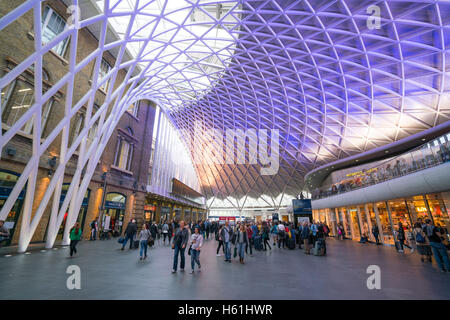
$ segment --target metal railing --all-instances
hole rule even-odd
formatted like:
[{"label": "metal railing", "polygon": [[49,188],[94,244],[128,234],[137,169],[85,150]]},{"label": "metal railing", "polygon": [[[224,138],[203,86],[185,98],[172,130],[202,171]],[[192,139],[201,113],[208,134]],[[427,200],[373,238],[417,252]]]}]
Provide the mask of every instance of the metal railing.
[{"label": "metal railing", "polygon": [[312,193],[312,199],[315,200],[332,196],[355,190],[380,183],[432,167],[450,161],[450,141],[429,147],[423,145],[408,152],[388,160],[376,166],[362,169],[358,172],[354,173],[352,177],[347,178],[328,186],[320,188],[316,188]]}]

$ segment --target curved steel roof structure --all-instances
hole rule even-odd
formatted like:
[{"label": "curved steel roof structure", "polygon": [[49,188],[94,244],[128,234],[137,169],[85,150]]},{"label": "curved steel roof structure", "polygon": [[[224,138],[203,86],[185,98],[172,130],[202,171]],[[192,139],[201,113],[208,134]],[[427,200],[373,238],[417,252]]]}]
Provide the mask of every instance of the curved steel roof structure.
[{"label": "curved steel roof structure", "polygon": [[[0,31],[30,10],[34,10],[35,52],[0,80],[0,90],[34,64],[36,88],[42,87],[42,56],[66,37],[70,37],[69,73],[43,95],[40,90],[35,90],[34,104],[12,127],[0,136],[1,149],[28,120],[34,119],[33,155],[0,214],[0,219],[8,212],[26,182],[28,190],[23,213],[25,235],[20,240],[20,249],[26,247],[52,195],[59,199],[65,164],[76,149],[80,148],[79,165],[62,207],[53,206],[54,225],[58,227],[71,200],[68,223],[73,221],[96,164],[117,122],[130,103],[142,98],[152,99],[162,107],[183,134],[193,156],[208,154],[211,142],[207,134],[212,128],[224,133],[227,129],[278,130],[280,166],[276,175],[260,175],[261,164],[216,164],[201,158],[197,170],[205,194],[210,198],[209,205],[228,203],[238,209],[262,202],[277,208],[290,195],[297,195],[303,188],[303,175],[317,166],[389,143],[448,121],[450,116],[448,68],[450,57],[450,3],[444,0],[414,1],[392,0],[261,0],[257,1],[157,0],[65,0],[66,4],[75,6],[73,24],[48,43],[41,44],[41,0],[27,0],[0,19]],[[63,135],[61,158],[40,206],[31,218],[31,207],[39,158],[61,131]],[[41,107],[62,86],[68,86],[65,117],[43,143],[39,142]],[[90,61],[96,62],[92,88],[73,108],[71,91],[76,74]],[[98,25],[99,47],[82,61],[76,61],[77,37],[79,28],[93,28]],[[110,84],[105,104],[91,117],[93,98],[97,89],[109,79],[114,84],[118,70],[127,71],[126,79],[115,91]],[[83,104],[87,105],[87,118],[84,128],[72,146],[67,145],[67,132],[71,119]],[[118,62],[102,80],[98,76],[103,51],[114,51]],[[91,125],[99,120],[99,129],[89,149],[84,142]],[[108,41],[108,28],[113,28],[118,40]],[[83,10],[95,6],[98,12]],[[107,113],[109,104],[113,104],[112,112]]]}]

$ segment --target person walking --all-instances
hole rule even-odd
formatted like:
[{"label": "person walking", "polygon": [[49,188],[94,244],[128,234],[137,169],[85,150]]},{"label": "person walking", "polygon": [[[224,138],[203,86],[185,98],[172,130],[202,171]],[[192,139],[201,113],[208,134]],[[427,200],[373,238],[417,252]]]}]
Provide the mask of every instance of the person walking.
[{"label": "person walking", "polygon": [[172,238],[174,234],[173,235],[174,230],[173,228],[173,224],[172,222],[168,224],[169,229],[168,230],[168,242],[170,246],[171,240]]},{"label": "person walking", "polygon": [[180,221],[179,227],[176,232],[173,240],[172,247],[174,250],[173,268],[172,273],[176,273],[178,264],[178,255],[180,255],[180,271],[184,271],[185,263],[185,251],[189,238],[189,232],[185,225],[184,221]]},{"label": "person walking", "polygon": [[264,251],[267,251],[267,245],[271,251],[270,241],[270,237],[269,234],[270,230],[268,224],[265,222],[264,221],[262,228],[262,240],[264,244]]},{"label": "person walking", "polygon": [[310,230],[307,222],[304,222],[301,234],[301,237],[303,241],[304,245],[304,253],[306,254],[310,254],[309,237]]},{"label": "person walking", "polygon": [[219,256],[221,256],[219,252],[221,247],[224,254],[225,254],[224,244],[223,239],[221,233],[223,226],[220,226],[218,230],[216,230],[215,234],[215,238],[218,243],[216,255]]},{"label": "person walking", "polygon": [[248,240],[248,235],[246,231],[246,228],[244,224],[241,224],[237,232],[236,238],[238,249],[239,255],[239,259],[241,264],[244,264],[244,259],[245,249],[248,244],[249,238]]},{"label": "person walking", "polygon": [[376,243],[376,245],[379,245],[380,244],[379,237],[379,229],[377,225],[373,225],[372,229],[372,233],[375,239]]},{"label": "person walking", "polygon": [[274,248],[276,246],[278,230],[278,222],[275,222],[275,223],[272,227],[270,231],[271,235],[272,233],[273,244]]},{"label": "person walking", "polygon": [[207,241],[209,239],[209,235],[211,231],[211,224],[207,219],[205,222],[206,238]]},{"label": "person walking", "polygon": [[125,237],[121,250],[125,250],[124,249],[128,240],[130,240],[130,245],[129,249],[132,249],[134,239],[135,233],[136,235],[137,229],[136,220],[134,219],[133,218],[127,226],[125,232]]},{"label": "person walking", "polygon": [[140,260],[146,259],[147,257],[147,253],[148,241],[151,237],[151,234],[146,224],[143,224],[143,226],[139,236],[140,244]]},{"label": "person walking", "polygon": [[254,243],[253,240],[253,231],[250,225],[251,224],[247,224],[246,233],[247,231],[248,241],[245,250],[246,254],[248,254],[248,249],[249,247],[250,255],[253,256],[253,253],[252,248]]},{"label": "person walking", "polygon": [[194,228],[194,232],[191,236],[190,242],[190,246],[191,264],[191,273],[194,273],[195,265],[195,263],[197,263],[199,271],[201,270],[200,257],[200,251],[203,244],[203,238],[202,234],[200,234],[198,226]]},{"label": "person walking", "polygon": [[285,240],[286,232],[285,227],[283,223],[280,223],[278,226],[278,241],[277,239],[278,244],[278,248],[282,247],[281,246],[281,244],[284,250],[285,246]]},{"label": "person walking", "polygon": [[98,225],[97,218],[95,218],[90,224],[91,231],[90,234],[90,241],[95,240],[96,240],[97,234]]},{"label": "person walking", "polygon": [[78,252],[77,251],[76,246],[81,239],[82,233],[82,231],[80,227],[78,222],[74,225],[75,226],[71,228],[69,236],[70,240],[70,257],[71,257]]},{"label": "person walking", "polygon": [[399,252],[402,253],[404,252],[404,247],[408,247],[411,251],[412,253],[413,249],[409,245],[405,244],[405,238],[406,240],[405,232],[403,226],[401,222],[399,222],[398,226],[397,235],[397,239],[399,243]]},{"label": "person walking", "polygon": [[225,260],[223,261],[231,263],[231,242],[230,244],[233,235],[233,231],[229,224],[228,220],[225,221],[225,225],[222,229],[221,232],[222,240],[224,244],[225,250]]},{"label": "person walking", "polygon": [[[169,229],[169,225],[165,222],[162,227],[163,241],[164,245],[165,244],[166,238],[168,235]],[[170,244],[170,239],[169,242]]]},{"label": "person walking", "polygon": [[414,226],[414,228],[413,232],[417,249],[417,250],[420,255],[422,263],[423,262],[425,262],[425,258],[428,262],[432,262],[432,252],[430,244],[427,236],[422,229],[422,224],[418,222],[416,222]]},{"label": "person walking", "polygon": [[428,232],[428,237],[431,248],[434,256],[439,268],[440,268],[441,272],[450,272],[450,264],[448,256],[447,249],[443,243],[446,239],[447,235],[442,232],[441,228],[436,227],[432,224],[431,220],[427,219],[426,221]]}]

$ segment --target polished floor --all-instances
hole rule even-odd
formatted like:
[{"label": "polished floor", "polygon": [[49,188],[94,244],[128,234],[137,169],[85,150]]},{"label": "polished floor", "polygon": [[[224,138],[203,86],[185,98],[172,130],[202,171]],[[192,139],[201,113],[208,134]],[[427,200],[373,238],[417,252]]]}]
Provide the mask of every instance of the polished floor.
[{"label": "polished floor", "polygon": [[[331,239],[327,242],[328,256],[318,257],[304,254],[301,250],[274,249],[267,252],[258,252],[252,257],[247,257],[245,266],[234,260],[231,264],[223,262],[223,256],[217,257],[215,251],[216,241],[208,239],[201,253],[202,272],[190,274],[190,256],[186,255],[186,271],[171,274],[172,251],[168,245],[157,245],[149,250],[149,260],[139,262],[137,250],[119,250],[120,246],[115,240],[101,241],[83,241],[78,246],[79,255],[72,259],[68,258],[69,248],[43,251],[35,247],[29,254],[5,255],[7,247],[0,250],[0,267],[1,273],[0,296],[4,299],[280,299],[450,299],[450,273],[439,273],[435,264],[422,264],[417,254],[399,254],[392,248],[368,244],[362,245],[349,240],[341,241]],[[78,265],[81,271],[81,290],[68,290],[66,286],[67,275],[66,270],[69,265]],[[381,270],[381,290],[368,290],[366,283],[368,276],[366,270],[369,265],[378,265]]]}]

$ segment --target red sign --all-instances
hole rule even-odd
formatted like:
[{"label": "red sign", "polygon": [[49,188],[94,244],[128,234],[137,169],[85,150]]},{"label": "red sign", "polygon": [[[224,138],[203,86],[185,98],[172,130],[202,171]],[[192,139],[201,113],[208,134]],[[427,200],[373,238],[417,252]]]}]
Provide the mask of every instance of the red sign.
[{"label": "red sign", "polygon": [[223,220],[234,221],[236,220],[236,217],[219,217],[219,220]]},{"label": "red sign", "polygon": [[144,206],[144,211],[156,211],[156,210],[155,206],[145,205]]}]

